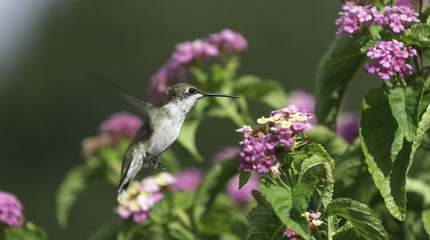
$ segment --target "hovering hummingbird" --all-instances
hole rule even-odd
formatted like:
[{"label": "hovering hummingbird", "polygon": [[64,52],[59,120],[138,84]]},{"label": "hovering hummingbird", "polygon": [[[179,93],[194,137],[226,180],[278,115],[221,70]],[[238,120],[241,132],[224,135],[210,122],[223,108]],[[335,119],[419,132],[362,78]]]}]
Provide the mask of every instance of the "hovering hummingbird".
[{"label": "hovering hummingbird", "polygon": [[184,120],[186,116],[198,100],[204,97],[220,97],[239,98],[236,96],[204,92],[187,83],[180,83],[173,86],[168,90],[166,99],[164,103],[161,107],[157,107],[134,97],[123,93],[118,87],[105,77],[96,75],[90,75],[95,79],[113,88],[123,97],[142,112],[145,117],[143,124],[132,139],[124,155],[121,170],[121,176],[118,189],[118,202],[124,195],[130,182],[142,167],[146,167],[151,164],[155,164],[154,169],[160,166],[166,171],[165,166],[160,159],[160,155],[177,139]]}]

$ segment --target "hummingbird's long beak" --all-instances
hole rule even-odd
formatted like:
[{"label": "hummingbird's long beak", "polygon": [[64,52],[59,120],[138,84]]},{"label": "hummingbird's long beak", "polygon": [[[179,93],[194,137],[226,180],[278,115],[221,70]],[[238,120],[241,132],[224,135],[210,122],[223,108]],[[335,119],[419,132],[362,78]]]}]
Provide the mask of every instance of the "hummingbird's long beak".
[{"label": "hummingbird's long beak", "polygon": [[238,96],[230,95],[221,94],[213,93],[204,93],[205,98],[206,96],[219,97],[224,97],[235,98],[239,98]]}]

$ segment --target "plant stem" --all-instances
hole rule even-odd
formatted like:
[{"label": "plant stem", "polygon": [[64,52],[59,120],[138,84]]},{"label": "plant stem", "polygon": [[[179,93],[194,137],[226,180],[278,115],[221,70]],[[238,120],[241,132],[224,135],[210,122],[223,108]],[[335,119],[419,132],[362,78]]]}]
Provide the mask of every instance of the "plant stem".
[{"label": "plant stem", "polygon": [[422,63],[421,56],[421,52],[419,48],[417,51],[417,56],[414,57],[414,61],[417,71],[418,75],[422,78],[424,78],[423,73]]},{"label": "plant stem", "polygon": [[323,191],[322,191],[316,207],[315,212],[318,212],[321,206],[323,197],[324,197],[325,192],[329,183],[327,181],[327,179],[324,185]]}]

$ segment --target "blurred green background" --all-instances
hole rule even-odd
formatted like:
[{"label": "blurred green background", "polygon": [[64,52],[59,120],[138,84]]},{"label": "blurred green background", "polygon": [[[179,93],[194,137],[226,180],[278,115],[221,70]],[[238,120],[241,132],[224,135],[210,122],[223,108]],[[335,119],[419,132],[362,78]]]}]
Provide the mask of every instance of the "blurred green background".
[{"label": "blurred green background", "polygon": [[[339,7],[338,1],[258,1],[254,0],[182,1],[148,0],[144,1],[82,0],[17,0],[11,8],[12,0],[0,1],[2,15],[0,29],[0,98],[0,190],[11,192],[17,195],[25,207],[25,217],[47,231],[49,239],[83,239],[109,219],[116,218],[111,211],[115,205],[116,191],[114,187],[101,184],[92,188],[83,195],[72,209],[68,228],[63,230],[57,224],[54,208],[54,196],[59,184],[70,169],[83,161],[80,151],[80,142],[84,137],[95,135],[99,124],[111,114],[120,110],[136,111],[112,91],[87,77],[87,73],[99,73],[109,76],[131,94],[146,100],[150,77],[169,57],[176,43],[203,37],[226,28],[241,32],[249,42],[249,49],[242,54],[240,74],[251,74],[281,81],[286,90],[302,89],[312,92],[315,86],[314,79],[318,62],[335,35],[336,27],[334,23]],[[233,132],[236,126],[226,120],[208,119],[197,130],[198,149],[209,160],[222,146],[236,144],[239,137]],[[359,72],[347,92],[347,110],[360,110],[362,96],[370,86],[376,86],[381,83]],[[267,115],[271,110],[260,106],[250,104],[254,116]]]}]

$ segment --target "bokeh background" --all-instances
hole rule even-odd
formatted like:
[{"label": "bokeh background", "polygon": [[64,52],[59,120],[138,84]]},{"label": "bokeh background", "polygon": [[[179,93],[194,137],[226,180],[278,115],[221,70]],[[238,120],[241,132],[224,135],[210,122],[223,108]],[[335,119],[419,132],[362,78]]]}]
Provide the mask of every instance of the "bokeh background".
[{"label": "bokeh background", "polygon": [[[319,60],[335,36],[336,27],[334,23],[340,4],[336,1],[287,1],[227,0],[209,1],[187,0],[182,1],[150,0],[140,1],[88,0],[0,0],[0,190],[11,192],[17,195],[25,207],[26,218],[47,231],[49,239],[84,239],[108,219],[116,218],[111,211],[115,205],[116,191],[114,187],[102,184],[93,187],[83,195],[72,209],[68,229],[61,229],[56,222],[54,203],[55,192],[68,170],[82,162],[80,143],[84,137],[95,135],[100,122],[114,112],[125,110],[138,114],[135,110],[113,92],[88,77],[88,73],[100,73],[108,76],[133,95],[146,100],[150,77],[169,57],[176,43],[203,37],[226,28],[241,32],[249,42],[249,49],[240,55],[242,60],[239,75],[251,74],[266,78],[279,80],[287,91],[302,89],[313,93],[315,86],[315,75]],[[223,146],[235,144],[240,137],[233,131],[235,126],[226,120],[207,119],[197,131],[198,147],[203,156],[209,159]],[[367,89],[381,83],[362,73],[358,73],[347,91],[346,110],[359,111],[362,98]],[[255,117],[268,114],[271,110],[251,103],[250,107]]]}]

